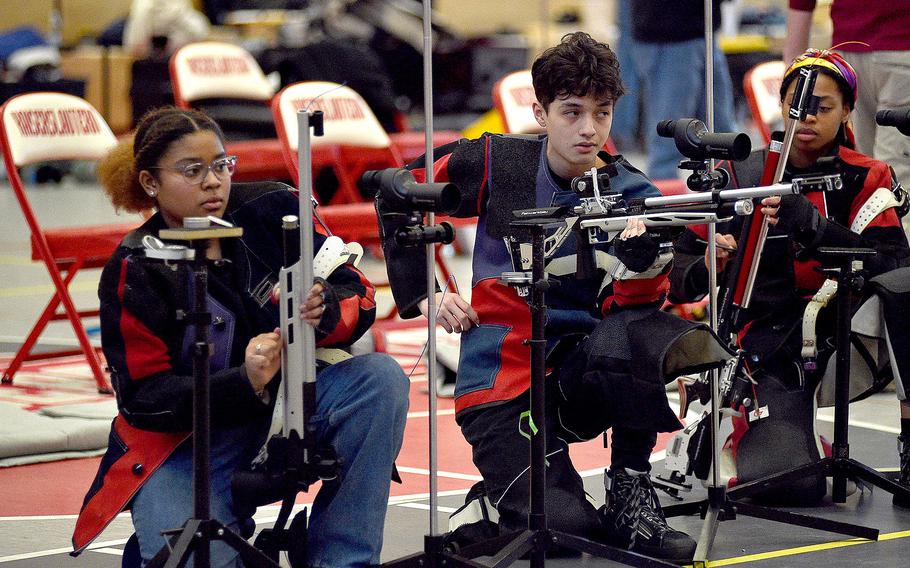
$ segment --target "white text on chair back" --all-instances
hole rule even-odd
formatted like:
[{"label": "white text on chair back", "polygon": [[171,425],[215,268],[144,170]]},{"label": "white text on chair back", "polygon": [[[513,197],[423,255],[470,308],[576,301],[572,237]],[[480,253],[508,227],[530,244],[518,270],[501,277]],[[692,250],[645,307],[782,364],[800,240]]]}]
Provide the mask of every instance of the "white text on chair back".
[{"label": "white text on chair back", "polygon": [[322,110],[324,114],[325,128],[324,136],[311,138],[314,147],[331,144],[356,146],[370,148],[387,148],[390,144],[390,138],[372,111],[361,96],[349,87],[330,82],[313,81],[297,83],[289,86],[280,92],[279,106],[282,122],[292,150],[297,151],[298,135],[296,112],[309,107],[310,111]]},{"label": "white text on chair back", "polygon": [[533,113],[533,104],[536,100],[533,87],[531,73],[528,69],[511,73],[502,78],[495,88],[500,102],[503,123],[508,133],[523,134],[538,133],[544,130],[536,120]]},{"label": "white text on chair back", "polygon": [[252,55],[242,47],[228,43],[216,42],[200,42],[184,46],[174,53],[171,64],[176,83],[175,90],[182,101],[189,102],[212,98],[229,98],[268,101],[274,94],[273,87]]},{"label": "white text on chair back", "polygon": [[104,156],[118,141],[99,112],[87,101],[68,94],[39,92],[16,96],[5,104],[2,117],[5,142],[9,148],[15,165],[20,166],[48,160],[70,159],[75,160],[97,160]]}]

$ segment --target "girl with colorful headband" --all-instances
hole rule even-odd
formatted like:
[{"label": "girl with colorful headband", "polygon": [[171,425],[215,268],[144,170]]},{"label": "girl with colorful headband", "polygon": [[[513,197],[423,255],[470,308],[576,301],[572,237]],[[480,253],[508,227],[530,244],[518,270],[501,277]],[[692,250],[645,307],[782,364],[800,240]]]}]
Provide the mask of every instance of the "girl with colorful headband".
[{"label": "girl with colorful headband", "polygon": [[[727,473],[742,483],[779,472],[794,465],[819,460],[821,444],[814,432],[815,390],[824,377],[833,375],[834,314],[823,311],[815,328],[803,337],[803,316],[810,301],[823,284],[825,276],[817,271],[819,247],[871,247],[879,253],[864,262],[871,277],[893,270],[910,256],[910,250],[899,220],[907,200],[888,165],[855,151],[849,120],[857,95],[857,77],[853,68],[835,52],[810,49],[794,60],[786,71],[779,91],[785,124],[801,67],[819,71],[813,93],[819,100],[818,111],[796,125],[783,180],[836,171],[843,177],[842,190],[765,199],[764,212],[772,216],[772,225],[761,260],[750,307],[743,319],[742,346],[749,354],[759,407],[769,407],[765,418],[754,422],[734,422],[734,433],[727,448],[737,471]],[[708,292],[706,248],[696,230],[687,230],[675,245],[675,266],[671,274],[671,296],[680,301],[693,301]],[[777,503],[812,504],[828,492],[824,476],[800,480],[761,497]],[[732,187],[758,186],[768,150],[756,150],[747,161],[720,165],[731,173]],[[910,488],[910,408],[905,399],[908,385],[898,385],[902,416],[901,482]],[[717,225],[717,243],[734,247],[742,229],[740,219]],[[719,281],[725,282],[729,251],[718,249]],[[814,359],[803,359],[802,348],[805,339],[819,346]],[[869,379],[879,379],[876,368],[871,370]],[[896,505],[910,505],[896,498]]]},{"label": "girl with colorful headband", "polygon": [[[781,102],[787,107],[792,99],[792,93],[796,86],[797,71],[801,68],[814,68],[819,72],[814,94],[822,99],[818,112],[813,118],[807,118],[807,122],[814,121],[814,125],[808,124],[800,125],[791,153],[790,162],[813,164],[822,155],[828,153],[834,144],[846,144],[850,149],[855,149],[855,141],[849,125],[849,116],[854,107],[857,96],[857,79],[855,70],[838,54],[827,50],[809,49],[794,60],[785,72],[780,89]],[[829,136],[830,128],[834,128],[835,137]],[[835,91],[841,94],[839,98],[835,96]]]}]

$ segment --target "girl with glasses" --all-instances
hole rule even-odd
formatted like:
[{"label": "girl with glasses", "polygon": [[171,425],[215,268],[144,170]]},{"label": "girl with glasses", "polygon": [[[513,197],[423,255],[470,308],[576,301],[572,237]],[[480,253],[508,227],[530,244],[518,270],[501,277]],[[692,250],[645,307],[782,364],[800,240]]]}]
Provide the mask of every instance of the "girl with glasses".
[{"label": "girl with glasses", "polygon": [[[135,565],[145,565],[165,543],[160,531],[182,526],[192,514],[192,329],[180,315],[190,307],[187,272],[144,257],[143,237],[157,235],[161,229],[182,227],[184,217],[218,217],[244,229],[242,238],[213,240],[208,249],[208,306],[212,314],[210,371],[211,391],[211,516],[234,529],[250,531],[251,519],[235,510],[230,487],[233,472],[248,467],[266,438],[280,378],[281,349],[278,306],[269,300],[283,262],[281,217],[298,214],[298,198],[281,183],[231,184],[236,158],[226,155],[222,130],[206,114],[168,107],[152,111],[139,122],[134,138],[117,146],[99,167],[101,182],[116,208],[132,211],[157,210],[143,225],[126,236],[106,266],[100,284],[102,343],[120,409],[112,427],[109,448],[83,506],[73,537],[75,551],[79,554],[122,509],[131,510],[139,556]],[[408,381],[399,365],[387,355],[367,354],[320,367],[317,377],[317,410],[309,420],[316,430],[317,445],[333,445],[341,463],[338,479],[324,482],[311,511],[307,551],[309,566],[358,567],[378,563],[394,459],[401,445],[408,403]],[[318,346],[345,347],[368,330],[375,317],[374,289],[363,275],[346,264],[324,279],[317,279],[301,309],[301,319],[314,327]],[[219,541],[212,544],[212,566],[242,566],[236,551]],[[318,250],[326,237],[315,234],[314,249]]]}]

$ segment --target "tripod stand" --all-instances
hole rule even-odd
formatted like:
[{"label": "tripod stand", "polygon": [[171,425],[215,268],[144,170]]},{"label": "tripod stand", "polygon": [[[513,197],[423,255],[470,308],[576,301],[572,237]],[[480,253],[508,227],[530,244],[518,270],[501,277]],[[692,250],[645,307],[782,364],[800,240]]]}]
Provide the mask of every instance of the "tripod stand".
[{"label": "tripod stand", "polygon": [[193,271],[194,297],[192,312],[187,315],[187,322],[196,328],[193,346],[193,478],[194,514],[181,528],[163,532],[170,538],[148,565],[151,568],[175,568],[184,566],[194,552],[194,565],[199,568],[208,568],[210,564],[210,542],[221,539],[238,552],[245,565],[258,568],[272,568],[278,566],[255,547],[222,523],[210,517],[210,432],[209,360],[210,356],[209,327],[212,319],[207,307],[207,285],[208,277],[206,252],[210,239],[238,237],[243,233],[240,227],[210,227],[207,218],[185,218],[183,229],[167,229],[160,231],[161,238],[191,242],[192,248],[171,246],[148,252],[148,256],[191,263]]},{"label": "tripod stand", "polygon": [[834,432],[832,456],[737,486],[727,491],[724,486],[709,487],[707,501],[684,503],[669,506],[664,509],[667,516],[703,512],[705,521],[695,558],[697,564],[705,561],[720,521],[734,519],[738,514],[875,540],[879,539],[878,529],[782,511],[743,502],[739,500],[767,490],[782,486],[811,475],[833,477],[832,500],[836,503],[845,503],[847,479],[852,476],[877,486],[891,493],[910,497],[910,490],[886,478],[875,470],[849,457],[848,431],[849,397],[851,294],[862,287],[865,278],[858,272],[857,260],[876,253],[873,249],[849,248],[820,248],[818,252],[831,258],[840,258],[840,267],[824,270],[837,275],[838,289],[837,309]]},{"label": "tripod stand", "polygon": [[[875,250],[860,248],[820,248],[819,252],[827,257],[840,259],[840,267],[824,270],[837,275],[838,289],[837,305],[836,356],[834,422],[834,438],[832,446],[832,456],[824,458],[818,462],[795,468],[779,474],[779,480],[757,480],[731,490],[731,494],[746,496],[808,475],[817,474],[832,477],[832,500],[837,503],[845,503],[847,479],[852,476],[881,488],[890,493],[910,498],[910,490],[888,479],[877,471],[849,456],[848,425],[850,396],[849,392],[851,307],[852,294],[863,287],[866,278],[858,270],[862,258],[875,254]],[[867,538],[877,539],[878,530],[874,529],[865,529],[876,534]]]},{"label": "tripod stand", "polygon": [[[633,566],[652,568],[670,568],[678,565],[630,551],[602,544],[577,536],[548,528],[545,509],[546,487],[546,450],[547,426],[545,389],[546,369],[546,341],[545,337],[546,313],[545,295],[549,285],[545,270],[545,257],[544,244],[547,230],[565,224],[562,220],[536,218],[512,222],[512,227],[531,233],[532,257],[530,276],[526,273],[505,273],[502,278],[511,285],[530,289],[531,337],[528,342],[531,352],[531,379],[530,384],[531,420],[529,481],[530,485],[528,526],[526,530],[508,534],[458,549],[457,553],[444,549],[443,536],[431,535],[425,536],[425,551],[383,565],[387,567],[460,566],[497,568],[506,567],[527,554],[533,568],[543,568],[547,551],[557,548],[581,552]],[[489,562],[481,564],[473,559],[482,556],[493,556]]]}]

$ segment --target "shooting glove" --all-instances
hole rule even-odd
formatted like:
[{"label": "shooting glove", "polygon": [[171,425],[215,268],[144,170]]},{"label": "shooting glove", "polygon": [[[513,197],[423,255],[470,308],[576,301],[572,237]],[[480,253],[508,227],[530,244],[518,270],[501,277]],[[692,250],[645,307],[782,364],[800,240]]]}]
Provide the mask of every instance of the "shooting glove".
[{"label": "shooting glove", "polygon": [[657,258],[659,251],[659,243],[652,238],[647,232],[640,235],[623,240],[617,237],[614,241],[614,249],[616,256],[626,267],[635,272],[643,272],[653,265]]},{"label": "shooting glove", "polygon": [[815,239],[823,220],[814,206],[804,195],[790,195],[782,196],[777,215],[778,221],[778,228],[790,235],[800,244],[804,246],[810,246]]},{"label": "shooting glove", "polygon": [[322,283],[324,290],[324,310],[321,318],[315,330],[315,334],[317,342],[332,333],[340,321],[341,317],[340,300],[336,290],[327,280],[319,277],[314,277],[314,283]]}]

